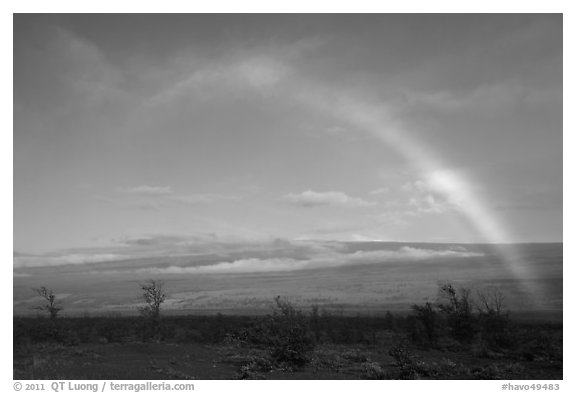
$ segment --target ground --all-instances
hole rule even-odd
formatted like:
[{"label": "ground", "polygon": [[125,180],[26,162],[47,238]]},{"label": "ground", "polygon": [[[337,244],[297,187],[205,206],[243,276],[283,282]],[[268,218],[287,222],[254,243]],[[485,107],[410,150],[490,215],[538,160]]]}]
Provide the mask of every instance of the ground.
[{"label": "ground", "polygon": [[464,352],[445,352],[434,350],[411,350],[412,364],[403,367],[389,353],[389,347],[385,345],[319,345],[310,355],[309,363],[301,368],[271,366],[267,364],[262,350],[243,347],[232,344],[221,344],[213,345],[198,343],[173,344],[169,343],[104,343],[69,346],[58,344],[35,344],[14,351],[14,379],[120,379],[149,380],[192,379],[203,380],[253,378],[258,379],[378,379],[412,378],[433,379],[562,379],[562,362],[547,360],[520,360],[479,358],[473,354]]}]

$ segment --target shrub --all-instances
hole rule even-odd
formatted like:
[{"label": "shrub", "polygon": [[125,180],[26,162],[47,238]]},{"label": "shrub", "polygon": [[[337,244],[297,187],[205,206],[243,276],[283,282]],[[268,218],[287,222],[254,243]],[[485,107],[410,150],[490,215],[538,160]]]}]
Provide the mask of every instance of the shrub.
[{"label": "shrub", "polygon": [[58,314],[62,309],[59,304],[59,302],[56,297],[52,289],[49,289],[45,287],[41,287],[39,288],[35,288],[34,290],[39,296],[43,298],[46,304],[39,306],[35,307],[36,310],[43,311],[47,312],[51,320],[55,320]]},{"label": "shrub", "polygon": [[435,344],[439,338],[440,332],[440,319],[434,307],[431,303],[427,302],[424,306],[417,305],[413,305],[412,308],[415,313],[415,322],[411,327],[411,336],[414,341],[420,344]]},{"label": "shrub", "polygon": [[514,324],[510,321],[509,312],[504,311],[504,296],[498,288],[492,287],[478,293],[479,304],[478,309],[478,322],[482,338],[491,349],[511,349],[517,345],[517,330]]},{"label": "shrub", "polygon": [[389,379],[389,375],[385,371],[377,362],[371,361],[367,361],[362,364],[362,373],[369,379],[377,379],[381,380],[385,379]]},{"label": "shrub", "polygon": [[426,364],[420,361],[416,360],[407,347],[403,345],[398,345],[389,350],[389,355],[393,357],[395,361],[395,365],[399,368],[400,372],[398,376],[399,379],[417,379],[423,376],[429,376],[431,373]]},{"label": "shrub", "polygon": [[473,313],[473,304],[470,298],[470,290],[462,288],[458,291],[450,283],[440,286],[440,296],[449,302],[438,304],[439,310],[446,316],[450,334],[457,340],[461,342],[470,343],[473,339],[477,332],[476,322]]},{"label": "shrub", "polygon": [[471,370],[471,374],[477,379],[509,379],[515,375],[519,374],[524,372],[524,367],[517,363],[493,363],[488,366],[477,368]]},{"label": "shrub", "polygon": [[265,340],[270,350],[270,354],[273,360],[286,363],[297,367],[302,366],[308,362],[308,353],[313,350],[314,344],[309,331],[308,320],[302,311],[298,310],[288,301],[278,297],[275,299],[276,305],[273,315],[269,316],[264,328]]},{"label": "shrub", "polygon": [[541,331],[531,328],[523,334],[522,341],[524,341],[520,344],[520,353],[525,360],[534,361],[561,361],[563,357],[563,351],[561,339],[556,338],[550,330]]}]

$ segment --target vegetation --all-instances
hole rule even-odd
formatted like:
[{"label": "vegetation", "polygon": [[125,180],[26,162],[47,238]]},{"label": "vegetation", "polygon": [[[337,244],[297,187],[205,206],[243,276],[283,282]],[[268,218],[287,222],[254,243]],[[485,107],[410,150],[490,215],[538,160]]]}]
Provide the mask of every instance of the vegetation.
[{"label": "vegetation", "polygon": [[459,342],[470,343],[476,334],[477,328],[473,314],[473,303],[470,297],[470,290],[464,288],[456,289],[453,285],[448,283],[440,286],[440,293],[443,300],[438,306],[439,311],[445,315],[447,325],[451,336]]},{"label": "vegetation", "polygon": [[42,311],[46,311],[48,314],[51,320],[55,320],[58,314],[62,309],[60,306],[52,289],[49,289],[43,286],[39,288],[35,288],[34,291],[45,300],[45,304],[41,306],[37,306],[35,309]]},{"label": "vegetation", "polygon": [[249,339],[252,343],[263,344],[269,352],[269,356],[271,361],[276,364],[283,364],[289,367],[300,367],[305,365],[309,360],[308,356],[314,347],[315,343],[310,327],[311,323],[310,319],[303,311],[296,308],[291,302],[280,297],[276,297],[273,313],[269,315],[263,320],[249,327],[246,332]]},{"label": "vegetation", "polygon": [[[317,305],[309,309],[301,309],[287,299],[275,297],[271,312],[264,316],[236,316],[219,314],[212,316],[163,316],[160,324],[160,308],[166,297],[162,282],[148,281],[140,286],[146,305],[141,309],[142,317],[113,316],[99,317],[55,318],[60,308],[52,291],[45,288],[39,289],[48,303],[42,307],[49,318],[14,318],[14,351],[16,359],[32,359],[23,363],[15,362],[15,375],[29,378],[39,373],[38,368],[33,372],[27,371],[37,357],[50,349],[50,356],[60,351],[64,359],[71,354],[91,348],[88,353],[116,342],[115,351],[141,346],[178,344],[175,348],[193,347],[192,356],[162,364],[157,362],[149,366],[156,372],[164,372],[164,378],[189,376],[203,364],[193,362],[198,351],[207,348],[221,357],[228,367],[236,371],[227,378],[259,379],[295,373],[316,378],[334,378],[339,375],[365,379],[468,378],[549,379],[562,376],[562,325],[517,323],[505,308],[504,298],[496,287],[474,292],[448,283],[439,286],[438,301],[413,305],[411,314],[395,314],[388,312],[380,316],[345,316]],[[46,377],[59,376],[46,370]],[[187,368],[174,368],[180,365],[192,364]]]},{"label": "vegetation", "polygon": [[142,315],[153,320],[158,320],[160,317],[160,310],[161,304],[165,301],[166,297],[163,287],[163,282],[156,280],[149,280],[143,283],[140,283],[140,287],[142,291],[142,296],[146,304],[146,305],[139,309]]}]

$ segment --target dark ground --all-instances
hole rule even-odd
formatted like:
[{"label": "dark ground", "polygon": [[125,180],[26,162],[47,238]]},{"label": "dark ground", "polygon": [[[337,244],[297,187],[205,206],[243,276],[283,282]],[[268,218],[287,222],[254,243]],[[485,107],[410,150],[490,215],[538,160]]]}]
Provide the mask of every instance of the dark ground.
[{"label": "dark ground", "polygon": [[518,344],[507,350],[491,349],[478,339],[465,345],[445,337],[435,346],[425,346],[412,342],[406,332],[412,320],[399,317],[392,321],[381,318],[361,318],[331,317],[318,331],[317,343],[306,354],[306,362],[300,365],[271,361],[270,348],[260,345],[240,336],[255,329],[263,318],[215,317],[175,318],[163,321],[164,335],[161,339],[137,336],[137,330],[131,330],[142,326],[138,318],[83,318],[59,320],[57,329],[47,318],[28,318],[14,320],[14,379],[130,379],[139,380],[200,379],[412,379],[516,379],[551,380],[563,378],[562,345],[562,326],[546,324],[519,325],[516,329]]},{"label": "dark ground", "polygon": [[[18,352],[14,358],[14,379],[126,379],[143,380],[196,379],[200,380],[237,379],[242,375],[241,369],[255,354],[249,350],[222,345],[211,345],[196,343],[183,344],[127,343],[111,343],[107,344],[84,344],[72,347],[54,344],[35,347],[29,352]],[[399,374],[399,367],[385,348],[368,346],[324,345],[317,348],[312,355],[314,360],[302,369],[279,369],[256,373],[250,378],[279,379],[391,379]],[[449,353],[438,351],[415,351],[414,356],[433,372],[421,379],[562,379],[562,362],[542,360],[536,361],[514,361],[503,359],[480,359],[469,353]]]}]

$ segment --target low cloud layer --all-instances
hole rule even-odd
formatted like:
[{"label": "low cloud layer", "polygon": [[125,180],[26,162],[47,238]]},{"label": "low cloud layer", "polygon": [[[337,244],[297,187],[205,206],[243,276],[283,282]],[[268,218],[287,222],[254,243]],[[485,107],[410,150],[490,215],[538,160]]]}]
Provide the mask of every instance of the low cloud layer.
[{"label": "low cloud layer", "polygon": [[230,274],[253,273],[265,273],[336,267],[348,265],[360,265],[402,262],[430,261],[441,258],[446,259],[481,257],[485,254],[475,252],[471,252],[463,248],[449,248],[442,250],[427,249],[405,246],[395,250],[358,251],[351,253],[339,253],[324,247],[325,252],[317,253],[308,259],[280,258],[270,258],[266,259],[254,258],[241,259],[230,262],[222,262],[210,265],[188,267],[172,266],[164,268],[155,268],[137,269],[134,273],[155,274]]},{"label": "low cloud layer", "polygon": [[115,260],[126,259],[126,256],[117,254],[68,254],[66,255],[45,255],[31,256],[33,255],[26,256],[14,257],[14,262],[13,264],[14,268],[46,267],[52,266],[73,265],[80,265],[90,263],[114,261]]},{"label": "low cloud layer", "polygon": [[294,205],[306,207],[313,207],[328,206],[352,208],[372,206],[376,204],[366,201],[360,198],[352,197],[342,192],[335,191],[321,192],[317,192],[310,190],[298,194],[292,193],[285,195],[284,199],[288,202]]}]

